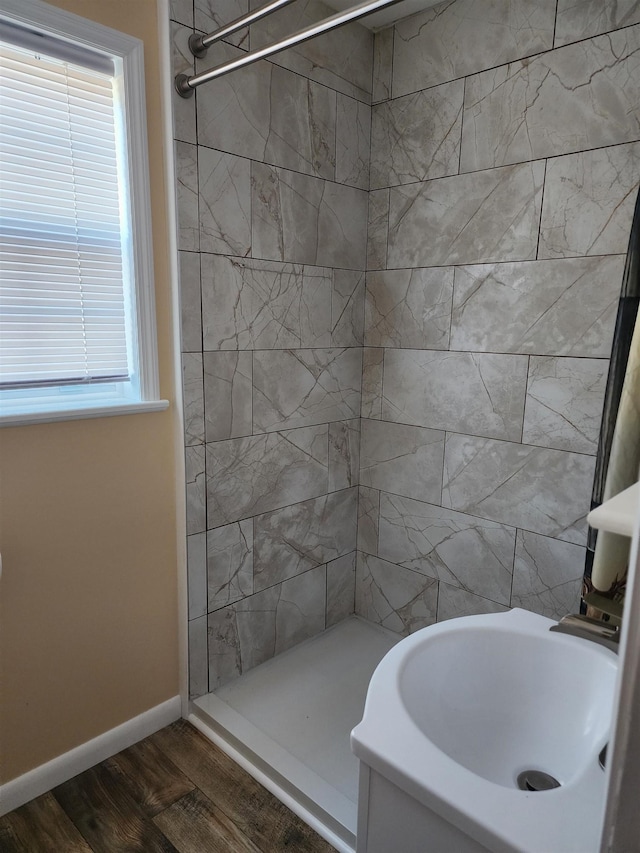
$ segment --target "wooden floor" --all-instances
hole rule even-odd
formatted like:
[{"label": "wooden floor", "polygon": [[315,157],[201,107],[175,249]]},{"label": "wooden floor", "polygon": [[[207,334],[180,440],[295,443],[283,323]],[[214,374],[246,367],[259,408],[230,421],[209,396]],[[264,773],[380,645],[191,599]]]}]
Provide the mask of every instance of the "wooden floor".
[{"label": "wooden floor", "polygon": [[227,853],[279,853],[329,853],[334,849],[206,738],[185,721],[179,721],[70,780],[0,819],[0,852],[5,853],[100,853],[174,851],[182,853],[207,853],[212,850]]}]

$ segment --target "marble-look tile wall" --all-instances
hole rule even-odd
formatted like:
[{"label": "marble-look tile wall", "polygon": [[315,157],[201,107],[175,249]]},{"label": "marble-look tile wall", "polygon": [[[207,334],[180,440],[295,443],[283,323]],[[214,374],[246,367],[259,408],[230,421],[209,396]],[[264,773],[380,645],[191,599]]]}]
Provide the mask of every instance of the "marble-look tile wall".
[{"label": "marble-look tile wall", "polygon": [[[363,329],[369,175],[373,36],[357,24],[335,34],[204,85],[190,101],[175,97],[174,114],[177,165],[188,514],[190,691],[195,697],[354,613],[355,593]],[[330,13],[319,1],[305,0],[218,45],[195,67],[186,42],[193,29],[208,32],[248,11],[248,0],[171,0],[174,71],[192,73],[217,64]]]},{"label": "marble-look tile wall", "polygon": [[441,619],[520,606],[557,618],[577,607],[584,560],[585,528],[612,333],[640,168],[640,1],[598,0],[450,0],[379,33],[375,39],[362,400],[362,435],[355,612],[404,634]]},{"label": "marble-look tile wall", "polygon": [[[460,614],[496,612],[517,604],[556,617],[576,607],[584,557],[585,525],[609,352],[640,165],[640,3],[635,0],[450,0],[375,35],[356,24],[205,85],[188,101],[176,98],[174,109],[178,185],[187,480],[191,691],[199,695],[355,611],[402,634]],[[174,70],[196,71],[186,40],[194,27],[206,32],[260,4],[261,0],[171,0]],[[320,0],[302,0],[214,47],[196,70],[230,59],[330,13]]]}]

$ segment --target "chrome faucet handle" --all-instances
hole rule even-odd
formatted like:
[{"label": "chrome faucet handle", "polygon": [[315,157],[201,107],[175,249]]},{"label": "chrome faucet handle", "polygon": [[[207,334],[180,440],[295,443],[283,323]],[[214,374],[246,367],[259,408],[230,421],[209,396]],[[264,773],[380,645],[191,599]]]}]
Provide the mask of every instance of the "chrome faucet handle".
[{"label": "chrome faucet handle", "polygon": [[612,626],[601,620],[579,614],[569,614],[562,618],[558,624],[551,626],[550,631],[580,637],[604,646],[617,653],[619,647],[620,631],[618,626]]}]

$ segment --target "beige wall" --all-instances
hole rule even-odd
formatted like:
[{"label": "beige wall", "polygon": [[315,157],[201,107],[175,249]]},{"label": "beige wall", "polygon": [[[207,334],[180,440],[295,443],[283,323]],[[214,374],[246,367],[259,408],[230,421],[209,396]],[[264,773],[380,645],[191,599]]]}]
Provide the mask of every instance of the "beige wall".
[{"label": "beige wall", "polygon": [[[73,421],[7,429],[0,431],[0,512],[4,571],[0,586],[0,647],[2,670],[0,702],[0,764],[5,782],[100,734],[178,693],[178,650],[174,448],[174,405],[163,413]],[[141,38],[145,44],[161,394],[173,402],[175,395],[172,366],[171,311],[163,155],[156,0],[54,0],[52,4]]]}]

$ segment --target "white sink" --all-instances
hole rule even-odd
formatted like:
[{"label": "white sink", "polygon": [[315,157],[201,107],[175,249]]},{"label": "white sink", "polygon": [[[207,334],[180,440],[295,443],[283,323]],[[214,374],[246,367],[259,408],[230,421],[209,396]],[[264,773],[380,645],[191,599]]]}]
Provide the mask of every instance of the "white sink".
[{"label": "white sink", "polygon": [[[583,852],[598,851],[605,795],[605,774],[598,764],[598,754],[609,738],[618,657],[607,649],[580,638],[549,632],[552,620],[518,609],[505,613],[454,619],[416,632],[391,650],[376,669],[370,684],[363,721],[352,733],[352,749],[365,765],[487,849],[539,853]],[[557,779],[559,787],[544,791],[519,790],[517,776],[527,770],[541,771]]]}]

